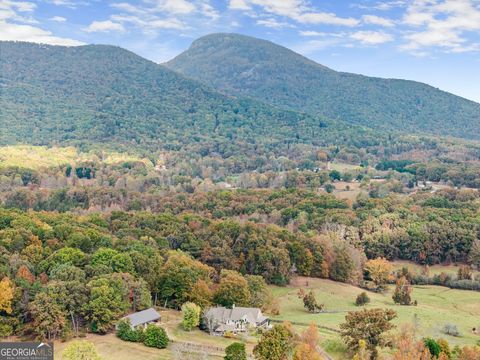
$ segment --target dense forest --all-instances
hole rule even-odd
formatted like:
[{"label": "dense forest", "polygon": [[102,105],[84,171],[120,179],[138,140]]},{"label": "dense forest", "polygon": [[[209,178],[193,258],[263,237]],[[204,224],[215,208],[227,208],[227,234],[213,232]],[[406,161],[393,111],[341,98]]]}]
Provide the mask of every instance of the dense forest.
[{"label": "dense forest", "polygon": [[408,133],[446,135],[474,139],[480,139],[480,105],[418,82],[392,79],[382,79],[347,73],[337,72],[314,62],[288,49],[267,41],[237,34],[211,34],[194,41],[189,49],[165,65],[170,68],[191,78],[196,79],[226,93],[251,97],[279,107],[295,110],[370,127],[376,130],[390,131],[395,130]]},{"label": "dense forest", "polygon": [[[19,336],[23,339],[67,340],[90,333],[108,334],[123,315],[156,306],[198,315],[191,328],[206,328],[199,316],[211,305],[259,307],[269,315],[278,315],[280,307],[271,289],[285,290],[296,278],[331,283],[380,294],[388,287],[395,287],[392,299],[396,305],[418,305],[411,297],[412,285],[437,285],[453,289],[480,291],[480,164],[479,123],[480,105],[415,82],[377,79],[335,72],[272,43],[241,36],[220,34],[199,38],[189,50],[166,65],[156,64],[118,47],[98,45],[66,47],[0,41],[0,337]],[[371,320],[387,332],[396,313],[388,309],[368,309],[345,315],[346,322],[333,331],[359,356],[364,349],[377,357],[377,348],[392,345],[388,340],[368,336],[369,344],[350,331]],[[298,344],[300,338],[315,336],[315,325],[300,336],[284,323],[265,333],[255,333],[258,343],[253,352],[257,359],[268,360],[275,336],[296,344],[295,353],[316,353],[318,338]],[[148,336],[161,336],[161,346],[152,341],[153,347],[166,348],[169,338],[163,333],[134,332],[127,323],[122,323],[121,340],[149,343]],[[297,293],[308,313],[315,314],[324,310],[312,290]],[[415,274],[406,268],[394,271],[391,262],[399,260],[409,261],[423,271]],[[430,265],[458,265],[458,273],[429,273]],[[366,292],[360,293],[354,306],[364,306],[369,300]],[[436,341],[425,339],[421,352]]]}]

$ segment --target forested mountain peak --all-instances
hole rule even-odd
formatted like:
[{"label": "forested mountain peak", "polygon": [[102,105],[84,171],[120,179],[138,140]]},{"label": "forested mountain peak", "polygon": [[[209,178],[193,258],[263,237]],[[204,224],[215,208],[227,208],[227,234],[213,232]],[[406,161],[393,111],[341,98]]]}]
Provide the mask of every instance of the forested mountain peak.
[{"label": "forested mountain peak", "polygon": [[385,130],[397,130],[412,133],[424,133],[476,139],[480,138],[480,104],[470,101],[419,82],[391,79],[384,79],[334,71],[281,46],[271,42],[237,34],[212,34],[196,40],[189,49],[166,64],[166,66],[186,76],[203,82],[219,90],[232,94],[239,94],[255,98],[276,106],[305,112]]},{"label": "forested mountain peak", "polygon": [[88,146],[97,145],[130,148],[180,150],[204,148],[203,152],[230,153],[248,148],[291,141],[321,143],[327,136],[334,140],[338,138],[336,132],[346,128],[344,124],[285,110],[280,110],[253,99],[223,95],[194,80],[189,79],[161,65],[156,64],[119,47],[100,45],[72,47],[53,46],[14,42],[0,42],[0,82],[2,89],[0,100],[0,144],[26,143],[36,145],[50,145],[54,144]]}]

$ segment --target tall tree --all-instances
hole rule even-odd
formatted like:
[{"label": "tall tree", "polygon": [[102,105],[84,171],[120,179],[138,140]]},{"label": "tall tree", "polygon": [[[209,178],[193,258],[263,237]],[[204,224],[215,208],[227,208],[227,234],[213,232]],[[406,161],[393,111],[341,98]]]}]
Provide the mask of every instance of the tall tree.
[{"label": "tall tree", "polygon": [[384,334],[395,327],[390,321],[397,317],[396,312],[390,309],[363,309],[362,311],[350,312],[346,315],[344,323],[340,324],[341,335],[350,350],[358,350],[358,345],[360,340],[365,340],[367,348],[371,353],[371,359],[378,359],[378,351],[377,347],[382,347],[389,346],[390,342]]},{"label": "tall tree", "polygon": [[279,324],[263,334],[262,335],[258,343],[254,348],[253,352],[256,359],[261,360],[286,360],[291,356],[295,346],[294,335],[289,327],[284,324]]},{"label": "tall tree", "polygon": [[12,301],[14,296],[14,292],[13,285],[9,278],[8,277],[4,277],[0,282],[0,311],[3,311],[9,314],[12,312]]},{"label": "tall tree", "polygon": [[48,294],[44,292],[40,292],[35,297],[29,307],[33,321],[31,325],[33,330],[39,339],[54,340],[60,333],[66,324],[66,319],[64,310],[62,308],[56,301],[52,300]]},{"label": "tall tree", "polygon": [[249,306],[251,297],[248,282],[241,274],[235,271],[222,269],[220,276],[220,281],[217,289],[214,295],[214,302],[227,307],[232,307],[233,305],[244,306]]},{"label": "tall tree", "polygon": [[390,262],[384,258],[378,258],[371,260],[367,261],[364,269],[367,275],[372,281],[375,285],[378,290],[383,290],[388,282],[392,271],[392,266]]},{"label": "tall tree", "polygon": [[392,298],[393,299],[395,303],[403,305],[410,305],[412,300],[411,299],[412,288],[405,276],[401,276],[396,282],[396,286]]}]

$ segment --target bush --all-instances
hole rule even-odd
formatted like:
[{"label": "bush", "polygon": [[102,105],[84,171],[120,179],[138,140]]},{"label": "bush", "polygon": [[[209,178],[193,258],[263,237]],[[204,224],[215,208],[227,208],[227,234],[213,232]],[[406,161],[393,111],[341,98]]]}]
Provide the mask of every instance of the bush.
[{"label": "bush", "polygon": [[448,335],[454,336],[456,337],[460,337],[460,333],[456,325],[447,323],[447,324],[443,327],[442,332]]},{"label": "bush", "polygon": [[430,354],[437,359],[441,352],[441,348],[439,344],[433,339],[429,338],[425,338],[424,341],[425,347],[429,349]]},{"label": "bush", "polygon": [[151,324],[147,326],[147,327],[144,333],[144,337],[143,344],[149,347],[154,347],[162,349],[167,347],[169,340],[167,335],[164,329],[160,327]]},{"label": "bush", "polygon": [[244,343],[235,342],[231,344],[225,349],[225,355],[224,360],[246,360],[247,358],[245,347]]},{"label": "bush", "polygon": [[116,336],[121,339],[125,341],[136,342],[140,342],[142,339],[143,332],[140,328],[136,330],[131,328],[129,319],[120,321],[117,327]]},{"label": "bush", "polygon": [[366,292],[361,292],[357,297],[355,303],[357,306],[361,306],[365,305],[370,302],[370,298],[368,296]]}]

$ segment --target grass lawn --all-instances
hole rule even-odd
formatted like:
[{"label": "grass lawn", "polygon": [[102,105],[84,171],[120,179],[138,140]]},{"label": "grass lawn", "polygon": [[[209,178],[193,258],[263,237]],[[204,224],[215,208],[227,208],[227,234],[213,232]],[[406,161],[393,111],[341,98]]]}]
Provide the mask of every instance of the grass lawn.
[{"label": "grass lawn", "polygon": [[[472,333],[472,327],[480,327],[480,292],[449,289],[444,287],[432,286],[415,286],[411,297],[418,302],[418,306],[402,306],[394,304],[391,297],[393,286],[381,294],[368,292],[371,302],[365,308],[391,308],[398,312],[398,317],[395,321],[396,324],[407,323],[417,323],[419,336],[440,337],[447,339],[452,346],[456,345],[473,344],[480,340],[480,336]],[[298,277],[287,287],[271,287],[280,304],[280,315],[272,317],[273,319],[286,320],[294,322],[311,323],[337,328],[344,320],[346,312],[361,309],[354,304],[356,296],[364,290],[351,285],[334,282],[329,280]],[[339,310],[339,313],[329,313],[311,314],[305,311],[302,300],[297,297],[297,292],[299,288],[313,289],[318,301],[324,304],[327,311]],[[331,344],[335,345],[338,340],[338,334],[322,329],[321,334],[325,340],[323,345],[328,351]],[[456,324],[462,336],[457,338],[443,334],[441,330],[446,323]],[[338,358],[341,358],[339,350]]]},{"label": "grass lawn", "polygon": [[[175,359],[174,354],[174,349],[175,343],[187,343],[205,347],[204,350],[209,355],[209,359],[223,359],[224,353],[224,349],[233,342],[238,341],[246,342],[247,352],[251,354],[256,343],[257,339],[253,337],[247,337],[231,339],[217,336],[212,336],[198,329],[187,332],[182,329],[180,324],[182,317],[181,312],[169,309],[159,311],[162,317],[162,321],[158,324],[165,329],[171,341],[167,349],[157,349],[147,347],[140,343],[125,342],[117,338],[114,333],[103,335],[88,334],[86,338],[81,338],[78,340],[92,342],[103,360],[167,360]],[[55,342],[55,358],[62,359],[61,354],[69,342],[64,343]]]},{"label": "grass lawn", "polygon": [[[429,266],[429,270],[430,276],[437,275],[443,272],[452,275],[457,275],[458,270],[460,266],[458,265],[451,264],[449,265],[435,265]],[[404,267],[409,268],[411,272],[418,274],[422,274],[423,266],[413,262],[407,261],[394,261],[392,263],[395,270],[400,270]],[[473,271],[474,275],[478,273],[478,271]]]},{"label": "grass lawn", "polygon": [[[89,334],[84,338],[78,339],[81,341],[88,341],[94,344],[100,357],[104,360],[139,360],[143,359],[148,360],[169,360],[173,359],[171,351],[168,349],[158,349],[147,347],[142,344],[138,343],[125,342],[117,338],[114,333],[104,335]],[[55,359],[62,359],[61,354],[69,342],[62,343],[57,341],[55,344]]]}]

